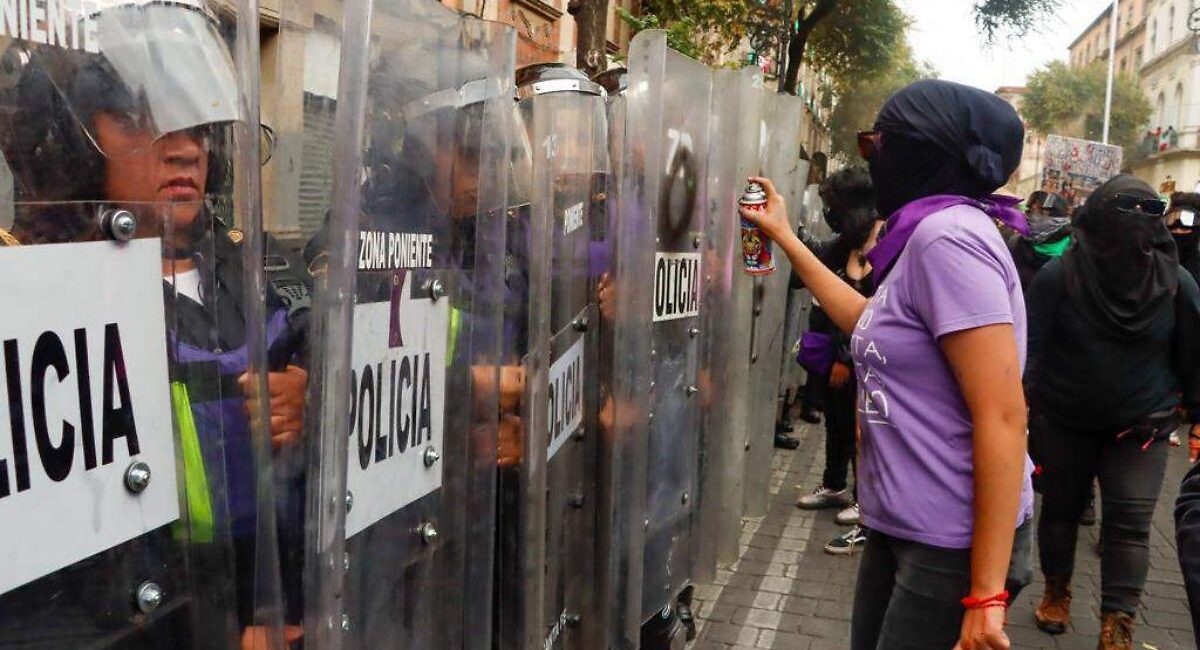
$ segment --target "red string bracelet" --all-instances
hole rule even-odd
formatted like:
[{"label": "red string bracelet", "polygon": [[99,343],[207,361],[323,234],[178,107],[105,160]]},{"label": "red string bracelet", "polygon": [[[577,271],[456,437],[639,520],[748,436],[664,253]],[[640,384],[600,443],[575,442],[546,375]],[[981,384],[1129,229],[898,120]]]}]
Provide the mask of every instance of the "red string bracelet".
[{"label": "red string bracelet", "polygon": [[969,609],[983,609],[993,607],[999,607],[1008,608],[1009,593],[1006,591],[1001,591],[1000,593],[984,598],[965,597],[960,601],[964,608]]}]

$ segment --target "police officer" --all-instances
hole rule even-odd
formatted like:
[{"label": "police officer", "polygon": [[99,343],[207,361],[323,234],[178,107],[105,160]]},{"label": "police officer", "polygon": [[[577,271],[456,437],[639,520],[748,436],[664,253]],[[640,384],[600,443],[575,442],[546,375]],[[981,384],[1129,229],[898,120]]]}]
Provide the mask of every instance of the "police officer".
[{"label": "police officer", "polygon": [[[232,215],[233,125],[242,121],[236,73],[215,13],[201,0],[107,3],[85,19],[94,24],[96,44],[93,48],[38,47],[14,40],[3,56],[16,80],[0,97],[4,111],[0,146],[13,173],[18,204],[12,237],[24,244],[81,242],[133,236],[160,237],[168,362],[184,519],[127,542],[0,596],[0,647],[59,648],[135,648],[252,647],[264,636],[256,624],[256,608],[279,604],[261,602],[257,594],[274,590],[257,582],[256,560],[276,557],[260,534],[276,513],[260,504],[256,484],[271,460],[255,453],[250,420],[259,386],[249,375],[248,338],[257,326],[244,303],[246,275],[236,235],[225,225]],[[278,451],[293,445],[301,433],[307,376],[298,355],[304,332],[302,313],[289,315],[277,293],[266,294],[271,447]],[[159,598],[133,599],[132,576],[152,576]],[[298,638],[298,628],[290,628],[288,640]],[[136,222],[134,232],[119,230]]]}]

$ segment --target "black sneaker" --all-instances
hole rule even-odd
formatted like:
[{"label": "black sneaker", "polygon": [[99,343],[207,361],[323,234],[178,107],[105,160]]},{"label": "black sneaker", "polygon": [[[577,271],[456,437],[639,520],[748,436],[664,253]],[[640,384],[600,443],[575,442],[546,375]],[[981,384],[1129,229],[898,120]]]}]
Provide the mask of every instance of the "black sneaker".
[{"label": "black sneaker", "polygon": [[787,450],[794,450],[798,448],[801,442],[795,437],[782,433],[776,433],[774,440],[774,447]]},{"label": "black sneaker", "polygon": [[824,548],[825,552],[834,555],[848,555],[854,553],[856,549],[865,544],[866,538],[866,531],[862,526],[856,525],[844,534],[834,538]]},{"label": "black sneaker", "polygon": [[802,421],[811,424],[819,424],[821,421],[821,416],[819,412],[813,409],[803,409],[799,417]]}]

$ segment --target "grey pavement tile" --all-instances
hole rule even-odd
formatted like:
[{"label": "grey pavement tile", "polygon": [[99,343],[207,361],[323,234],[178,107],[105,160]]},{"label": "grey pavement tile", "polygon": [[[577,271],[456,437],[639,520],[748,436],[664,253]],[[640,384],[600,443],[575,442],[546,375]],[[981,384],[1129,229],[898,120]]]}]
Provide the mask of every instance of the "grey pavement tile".
[{"label": "grey pavement tile", "polygon": [[[779,493],[772,496],[765,517],[744,523],[744,553],[734,572],[719,572],[718,584],[705,587],[698,615],[708,623],[690,650],[840,650],[849,646],[849,626],[858,556],[829,556],[822,551],[825,543],[846,530],[833,522],[834,511],[802,511],[794,507],[795,498],[819,481],[823,449],[823,428],[806,426],[797,430],[803,444],[795,452],[777,451],[773,463],[776,473],[787,467]],[[1151,535],[1151,568],[1135,633],[1135,650],[1180,650],[1193,647],[1190,618],[1177,562],[1171,511],[1178,483],[1188,466],[1182,453],[1173,452]],[[1043,592],[1041,574],[1019,597],[1010,613],[1008,630],[1015,649],[1094,650],[1099,629],[1100,560],[1095,550],[1101,526],[1080,529],[1076,560],[1071,630],[1060,636],[1047,635],[1035,627],[1032,613]]]}]

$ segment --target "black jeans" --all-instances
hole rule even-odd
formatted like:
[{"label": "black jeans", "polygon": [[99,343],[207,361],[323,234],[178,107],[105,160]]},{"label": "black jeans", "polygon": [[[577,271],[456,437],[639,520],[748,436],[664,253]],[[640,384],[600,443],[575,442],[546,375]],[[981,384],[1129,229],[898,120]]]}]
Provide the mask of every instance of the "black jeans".
[{"label": "black jeans", "polygon": [[808,374],[801,398],[801,407],[803,411],[812,411],[821,412],[825,410],[827,393],[829,389],[828,384],[828,375],[823,375],[809,372]]},{"label": "black jeans", "polygon": [[[959,640],[964,610],[960,601],[970,590],[970,549],[947,549],[899,539],[876,531],[869,531],[859,570],[852,617],[850,646],[852,650],[908,650],[951,649]],[[1006,586],[1012,601],[1032,579],[1032,522],[1027,521],[1016,530]]]},{"label": "black jeans", "polygon": [[839,388],[830,387],[826,395],[825,412],[825,449],[826,457],[822,485],[831,490],[842,490],[848,486],[848,472],[851,465],[856,459],[856,416],[855,407],[856,389],[854,380]]},{"label": "black jeans", "polygon": [[1158,440],[1136,432],[1117,438],[1115,433],[1087,432],[1070,432],[1056,426],[1037,413],[1032,413],[1030,420],[1030,451],[1035,463],[1040,466],[1039,488],[1043,496],[1037,534],[1042,571],[1045,576],[1069,579],[1073,573],[1079,518],[1086,505],[1094,475],[1100,484],[1102,553],[1101,560],[1101,610],[1136,614],[1149,566],[1149,537],[1152,518],[1162,486],[1169,447],[1164,437]]}]

